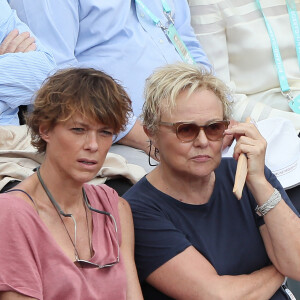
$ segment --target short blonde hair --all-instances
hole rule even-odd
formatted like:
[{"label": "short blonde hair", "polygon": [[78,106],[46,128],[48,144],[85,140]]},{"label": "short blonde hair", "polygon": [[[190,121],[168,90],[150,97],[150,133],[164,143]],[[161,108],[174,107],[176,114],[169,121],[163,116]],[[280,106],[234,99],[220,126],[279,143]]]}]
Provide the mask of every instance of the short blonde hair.
[{"label": "short blonde hair", "polygon": [[223,109],[223,120],[230,120],[231,114],[231,102],[228,100],[231,96],[228,87],[219,79],[212,74],[212,71],[207,70],[202,67],[185,63],[174,63],[157,69],[146,81],[145,89],[144,93],[145,97],[145,102],[143,107],[142,118],[144,126],[152,133],[156,133],[161,119],[161,114],[172,111],[176,105],[176,99],[180,93],[188,89],[188,96],[198,89],[206,89],[215,93],[222,103]]},{"label": "short blonde hair", "polygon": [[47,144],[40,136],[39,131],[40,125],[45,124],[49,129],[53,129],[58,122],[66,121],[72,117],[76,112],[80,113],[91,120],[111,126],[116,134],[123,130],[127,123],[129,117],[132,112],[131,101],[128,95],[122,86],[115,81],[112,77],[101,71],[96,70],[92,68],[71,68],[57,71],[56,73],[48,78],[36,94],[33,111],[27,116],[26,121],[31,133],[32,145],[37,149],[39,153],[45,153]]}]

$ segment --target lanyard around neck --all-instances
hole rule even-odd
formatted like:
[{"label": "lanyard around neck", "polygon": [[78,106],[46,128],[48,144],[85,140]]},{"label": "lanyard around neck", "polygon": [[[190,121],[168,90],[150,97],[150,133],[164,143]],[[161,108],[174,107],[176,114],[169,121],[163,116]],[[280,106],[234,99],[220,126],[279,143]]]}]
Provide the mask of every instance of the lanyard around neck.
[{"label": "lanyard around neck", "polygon": [[[155,15],[152,12],[141,0],[135,0],[138,5],[140,5],[140,6],[152,20],[155,24],[156,25],[164,30],[166,29],[162,24],[161,20]],[[161,0],[162,6],[163,6],[163,10],[169,21],[171,21],[172,24],[174,24],[174,22],[171,16],[171,10],[168,4],[165,0]]]},{"label": "lanyard around neck", "polygon": [[196,64],[195,60],[194,59],[183,41],[180,36],[175,27],[175,24],[173,19],[171,10],[166,0],[161,0],[161,1],[163,8],[164,13],[168,20],[168,24],[167,25],[163,25],[160,19],[152,13],[150,9],[141,1],[143,0],[135,0],[136,2],[152,20],[156,26],[160,27],[163,31],[164,33],[173,45],[183,61],[189,64]]},{"label": "lanyard around neck", "polygon": [[[285,71],[279,48],[274,32],[263,11],[259,0],[256,0],[257,5],[262,14],[270,39],[275,63],[278,75],[282,95],[286,97],[289,105],[292,110],[296,113],[300,114],[300,95],[294,96],[290,88]],[[299,67],[300,69],[300,25],[296,7],[294,0],[286,0],[286,3],[289,15],[291,25],[295,42]]]},{"label": "lanyard around neck", "polygon": [[295,42],[296,49],[298,61],[299,68],[300,70],[300,23],[296,6],[294,0],[286,0],[286,3],[289,15],[290,21],[291,26]]},{"label": "lanyard around neck", "polygon": [[[276,66],[279,80],[281,89],[283,93],[289,92],[290,90],[285,71],[278,44],[274,32],[263,11],[259,0],[256,0],[257,5],[262,14],[270,38],[274,59]],[[299,66],[300,69],[300,25],[295,3],[294,0],[288,0],[286,2],[290,19],[290,21],[294,37],[296,45],[297,54]]]},{"label": "lanyard around neck", "polygon": [[[256,0],[256,3],[263,16],[268,32],[270,38],[273,54],[276,67],[282,95],[287,99],[289,106],[293,112],[300,114],[300,95],[294,96],[290,88],[285,72],[279,48],[274,32],[263,11],[260,4],[259,0]],[[300,68],[300,25],[296,5],[294,0],[286,0],[286,3],[290,19],[290,22],[292,29],[296,46],[297,55],[299,68]]]},{"label": "lanyard around neck", "polygon": [[285,93],[286,92],[290,91],[290,89],[285,72],[278,44],[273,30],[264,13],[260,4],[260,0],[256,0],[257,5],[262,14],[270,39],[274,58],[277,70],[279,80],[281,89],[281,91]]}]

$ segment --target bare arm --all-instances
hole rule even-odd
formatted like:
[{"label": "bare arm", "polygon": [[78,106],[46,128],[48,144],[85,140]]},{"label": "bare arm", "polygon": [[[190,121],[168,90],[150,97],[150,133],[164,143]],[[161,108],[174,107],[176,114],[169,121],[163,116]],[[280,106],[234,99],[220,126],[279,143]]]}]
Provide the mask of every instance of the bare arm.
[{"label": "bare arm", "polygon": [[0,295],[0,300],[28,300],[33,299],[35,298],[28,297],[19,293],[13,292],[1,292]]},{"label": "bare arm", "polygon": [[[260,229],[268,255],[275,266],[279,270],[286,276],[299,281],[300,277],[300,226],[299,224],[300,220],[282,199],[282,201],[264,217],[265,223]],[[265,196],[260,198],[262,199],[266,197]]]},{"label": "bare arm", "polygon": [[228,276],[220,276],[212,266],[194,247],[191,246],[161,266],[148,276],[147,281],[156,288],[169,296],[176,299],[222,299],[265,300],[270,299],[283,282],[284,278],[273,266],[269,266],[254,272],[248,275]]},{"label": "bare arm", "polygon": [[122,238],[121,251],[124,261],[126,271],[127,279],[127,295],[126,299],[131,300],[138,300],[143,298],[138,278],[134,258],[134,233],[132,216],[130,207],[124,198],[120,198],[118,207],[119,211],[121,226]]},{"label": "bare arm", "polygon": [[[265,223],[260,229],[268,255],[275,267],[283,274],[296,280],[300,280],[300,219],[283,200],[282,200],[264,216]],[[266,142],[253,124],[240,123],[240,124],[227,131],[233,134],[242,135],[236,145],[234,155],[236,159],[240,153],[246,153],[247,157],[248,171],[246,181],[247,185],[259,206],[263,205],[270,197],[274,191],[273,186],[266,180],[264,172],[264,165],[266,146]]]}]

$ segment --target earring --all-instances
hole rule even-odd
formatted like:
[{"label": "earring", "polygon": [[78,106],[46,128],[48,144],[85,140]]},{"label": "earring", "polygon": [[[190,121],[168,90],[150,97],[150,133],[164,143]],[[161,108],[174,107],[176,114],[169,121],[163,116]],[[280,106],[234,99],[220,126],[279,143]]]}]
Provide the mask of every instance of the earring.
[{"label": "earring", "polygon": [[[148,160],[149,165],[152,166],[156,166],[159,164],[152,164],[151,161],[151,154],[152,146],[152,142],[150,139],[149,144]],[[159,161],[159,158],[156,156],[159,154],[159,150],[154,146],[153,145],[154,149],[154,154],[155,158]]]}]

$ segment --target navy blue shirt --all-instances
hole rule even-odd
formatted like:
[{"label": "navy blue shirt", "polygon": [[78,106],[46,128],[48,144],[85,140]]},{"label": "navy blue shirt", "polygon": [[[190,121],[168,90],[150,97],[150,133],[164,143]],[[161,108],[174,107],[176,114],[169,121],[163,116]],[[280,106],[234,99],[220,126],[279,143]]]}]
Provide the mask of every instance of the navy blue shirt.
[{"label": "navy blue shirt", "polygon": [[[142,285],[145,299],[171,299],[155,290],[144,281],[151,273],[166,262],[192,245],[213,265],[219,275],[233,275],[248,274],[270,264],[261,235],[258,228],[265,221],[255,213],[256,202],[246,185],[240,201],[235,197],[232,191],[236,167],[236,161],[230,158],[223,158],[219,167],[215,170],[216,178],[213,192],[208,203],[200,205],[192,205],[181,202],[158,190],[144,177],[127,192],[123,196],[130,204],[132,209],[134,222],[136,247],[135,251],[137,268]],[[273,174],[266,167],[265,174],[267,179],[273,186],[279,190],[283,198],[293,210],[297,213],[281,185]],[[280,290],[271,299],[287,299]]]}]

